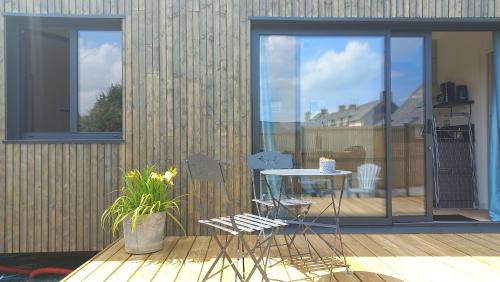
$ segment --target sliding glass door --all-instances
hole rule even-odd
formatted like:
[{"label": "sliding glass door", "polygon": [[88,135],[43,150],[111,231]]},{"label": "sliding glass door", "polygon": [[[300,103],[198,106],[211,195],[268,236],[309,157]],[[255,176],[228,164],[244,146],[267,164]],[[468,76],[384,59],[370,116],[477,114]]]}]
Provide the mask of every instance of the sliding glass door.
[{"label": "sliding glass door", "polygon": [[391,72],[391,93],[392,103],[391,126],[391,145],[392,211],[394,221],[424,221],[430,218],[431,214],[430,209],[431,203],[429,198],[432,192],[427,190],[431,187],[425,182],[430,179],[426,177],[428,165],[425,163],[431,159],[429,148],[431,141],[425,127],[429,114],[425,105],[431,105],[425,100],[429,96],[427,85],[429,71],[426,71],[426,58],[430,52],[426,49],[429,37],[425,34],[392,34],[390,42]]},{"label": "sliding glass door", "polygon": [[346,223],[380,224],[393,222],[393,217],[426,216],[426,136],[424,128],[425,120],[425,81],[424,58],[425,38],[421,36],[406,37],[400,36],[391,36],[389,32],[373,32],[365,33],[353,32],[331,33],[292,32],[280,33],[259,30],[253,34],[253,72],[254,102],[253,151],[279,151],[293,156],[295,168],[317,168],[320,157],[335,159],[337,169],[352,171],[352,176],[348,180],[301,177],[290,183],[298,194],[314,203],[308,215],[314,216],[329,203],[329,193],[339,194],[342,185],[345,189],[341,213]]},{"label": "sliding glass door", "polygon": [[343,200],[342,217],[387,218],[386,143],[386,64],[386,33],[345,35],[339,34],[317,35],[261,35],[258,41],[259,54],[258,83],[259,87],[258,136],[259,150],[270,151],[279,151],[293,155],[294,166],[298,168],[317,168],[319,158],[324,157],[335,159],[337,169],[353,171],[353,177],[345,181],[332,181],[322,178],[303,177],[296,179],[294,184],[302,197],[311,199],[315,203],[309,213],[312,217],[330,203],[328,193],[338,193],[341,186],[345,185],[346,193]]}]

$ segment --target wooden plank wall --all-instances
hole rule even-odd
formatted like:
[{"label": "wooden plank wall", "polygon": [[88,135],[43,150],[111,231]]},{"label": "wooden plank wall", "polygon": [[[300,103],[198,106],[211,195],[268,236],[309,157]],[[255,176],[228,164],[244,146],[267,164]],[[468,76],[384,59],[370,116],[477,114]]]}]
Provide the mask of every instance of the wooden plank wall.
[{"label": "wooden plank wall", "polygon": [[[124,40],[124,144],[0,144],[0,253],[100,250],[111,241],[110,235],[99,227],[99,219],[104,207],[117,196],[121,169],[141,167],[153,162],[163,168],[172,165],[183,168],[183,160],[191,153],[202,152],[223,160],[230,164],[229,179],[234,188],[231,193],[238,203],[238,209],[249,210],[250,191],[244,163],[245,156],[250,152],[251,107],[250,82],[250,23],[247,16],[344,17],[486,17],[500,16],[500,0],[223,0],[0,0],[0,12],[69,15],[126,15],[123,22]],[[193,218],[194,208],[189,199],[183,203],[181,218],[190,234],[204,233]],[[203,191],[208,191],[209,215],[221,214],[221,193],[214,187],[201,187]],[[5,74],[0,71],[0,140],[5,137]],[[178,193],[188,193],[186,171],[182,169],[176,184]],[[0,40],[0,69],[4,69],[5,44]],[[0,16],[0,38],[5,38],[5,16]],[[180,234],[170,222],[168,234]]]}]

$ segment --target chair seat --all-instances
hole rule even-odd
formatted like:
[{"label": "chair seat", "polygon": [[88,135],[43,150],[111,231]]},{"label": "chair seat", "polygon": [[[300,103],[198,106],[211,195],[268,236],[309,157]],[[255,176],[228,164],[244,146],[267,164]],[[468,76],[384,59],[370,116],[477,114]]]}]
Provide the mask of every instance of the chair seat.
[{"label": "chair seat", "polygon": [[[313,204],[313,202],[299,199],[295,198],[290,198],[286,199],[281,199],[280,204],[280,205],[289,207],[298,206],[308,206],[312,204]],[[259,204],[261,204],[265,206],[272,207],[274,206],[273,200],[266,200],[254,199],[253,201]]]},{"label": "chair seat", "polygon": [[[234,216],[235,223],[240,232],[250,233],[263,230],[287,225],[284,221],[277,219],[271,219],[247,213],[243,214],[239,214]],[[199,223],[210,226],[217,229],[227,232],[234,235],[238,235],[240,233],[234,227],[229,216],[224,217],[214,218],[213,219],[199,220]]]}]

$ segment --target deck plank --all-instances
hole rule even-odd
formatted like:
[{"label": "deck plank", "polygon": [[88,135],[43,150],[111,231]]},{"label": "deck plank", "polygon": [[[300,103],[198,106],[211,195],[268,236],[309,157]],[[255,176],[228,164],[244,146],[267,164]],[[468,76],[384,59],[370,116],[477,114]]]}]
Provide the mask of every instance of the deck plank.
[{"label": "deck plank", "polygon": [[177,279],[179,281],[196,281],[199,277],[199,275],[203,267],[204,261],[206,257],[211,239],[210,237],[204,237],[197,237],[185,261],[185,265],[178,274]]},{"label": "deck plank", "polygon": [[104,281],[118,269],[121,268],[120,267],[131,255],[126,252],[124,247],[122,247],[105,262],[100,264],[90,275],[86,277],[83,281]]},{"label": "deck plank", "polygon": [[498,275],[483,263],[445,244],[443,244],[425,234],[415,234],[410,236],[417,240],[417,242],[425,244],[425,248],[435,257],[439,257],[444,260],[447,264],[456,269],[456,271],[466,273],[467,280],[484,281],[491,280],[491,275]]},{"label": "deck plank", "polygon": [[180,270],[184,265],[187,256],[192,247],[196,237],[192,236],[184,237],[179,240],[174,248],[168,257],[164,262],[152,280],[155,281],[164,281],[168,280],[173,281],[175,280]]},{"label": "deck plank", "polygon": [[168,237],[164,239],[164,247],[162,251],[151,254],[141,266],[141,268],[134,273],[128,281],[138,281],[136,282],[145,281],[150,281],[158,271],[171,252],[175,247],[179,239],[178,237]]},{"label": "deck plank", "polygon": [[[312,247],[310,254],[305,240],[302,236],[297,238],[290,251],[295,255],[293,261],[289,259],[289,252],[286,246],[282,245],[285,241],[283,235],[276,236],[277,247],[272,248],[270,254],[270,263],[267,272],[270,279],[281,281],[460,281],[491,281],[500,276],[500,252],[496,243],[500,238],[499,234],[348,234],[343,236],[346,258],[352,272],[346,273],[344,267],[335,267],[330,280],[328,272],[331,254],[326,245],[317,235],[307,235]],[[114,243],[65,278],[65,281],[153,281],[200,281],[211,266],[219,250],[213,239],[207,236],[189,237],[166,237],[162,251],[146,255],[128,255],[123,248],[123,239]],[[226,268],[222,274],[215,275],[208,281],[233,281],[235,276],[232,268]],[[237,255],[237,241],[235,237],[228,251],[233,258]],[[227,260],[221,259],[215,267],[216,271],[227,264]],[[247,258],[245,264],[246,276],[253,265]],[[256,241],[257,237],[248,235],[248,240],[252,244]],[[333,234],[327,234],[323,237],[329,241],[333,240]],[[225,242],[227,236],[217,235],[221,241]],[[260,275],[253,275],[252,280],[260,280]],[[237,267],[242,270],[242,263]],[[260,256],[260,251],[255,252]]]},{"label": "deck plank", "polygon": [[431,278],[420,272],[412,273],[412,268],[404,258],[401,260],[389,251],[390,246],[386,245],[381,245],[366,235],[357,234],[352,236],[358,243],[363,245],[374,253],[380,259],[386,264],[394,267],[394,269],[398,269],[398,272],[402,274],[403,280],[408,281],[427,281]]},{"label": "deck plank", "polygon": [[[345,250],[347,257],[348,263],[352,266],[357,266],[352,270],[357,270],[358,272],[363,270],[371,272],[375,270],[378,276],[382,277],[383,280],[388,281],[395,281],[404,280],[403,276],[395,266],[384,261],[379,258],[376,253],[366,247],[362,244],[357,241],[350,235],[344,235],[343,239],[345,246]],[[330,238],[334,235],[327,235],[326,238]]]},{"label": "deck plank", "polygon": [[64,279],[64,281],[81,281],[92,273],[100,266],[104,263],[107,263],[108,259],[112,256],[119,250],[123,248],[123,239],[115,242],[110,245],[102,251],[78,268]]}]

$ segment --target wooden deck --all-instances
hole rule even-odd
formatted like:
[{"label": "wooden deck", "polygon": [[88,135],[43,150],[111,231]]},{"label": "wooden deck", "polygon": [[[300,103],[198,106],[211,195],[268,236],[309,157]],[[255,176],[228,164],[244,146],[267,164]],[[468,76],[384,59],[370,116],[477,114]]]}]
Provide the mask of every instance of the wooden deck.
[{"label": "wooden deck", "polygon": [[[352,234],[343,235],[347,259],[353,273],[346,273],[344,268],[336,268],[333,281],[497,281],[500,276],[500,234]],[[169,237],[165,239],[164,248],[161,252],[148,255],[129,255],[123,250],[123,239],[115,242],[67,277],[65,281],[152,281],[198,281],[207,270],[217,253],[216,245],[209,237]],[[271,250],[272,267],[268,268],[268,276],[275,281],[328,281],[328,269],[320,259],[304,255],[292,261],[280,258],[289,252],[282,247],[276,247]],[[215,281],[234,281],[234,274],[229,268],[211,280]],[[315,236],[307,236],[313,243],[313,247],[323,255],[327,255],[322,242]],[[298,240],[293,252],[300,251],[305,254],[305,240]],[[230,251],[235,255],[236,249],[233,245]],[[255,275],[251,281],[261,281]],[[279,236],[278,241],[284,239]]]}]

